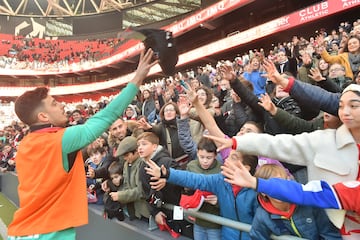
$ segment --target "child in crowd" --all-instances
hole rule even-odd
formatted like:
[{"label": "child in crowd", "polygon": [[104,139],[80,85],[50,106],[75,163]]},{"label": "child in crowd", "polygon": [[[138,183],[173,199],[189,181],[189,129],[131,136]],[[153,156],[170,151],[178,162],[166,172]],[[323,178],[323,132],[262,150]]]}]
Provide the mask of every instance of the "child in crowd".
[{"label": "child in crowd", "polygon": [[[96,147],[89,146],[87,150],[88,156],[89,154],[89,159],[85,162],[88,163],[88,167],[90,170],[90,168],[95,170],[100,167],[101,167],[105,160],[107,155],[106,149],[107,148],[98,146]],[[103,202],[102,198],[104,193],[101,188],[102,178],[92,178],[88,176],[87,177],[87,183],[88,193],[91,193],[94,197],[87,200],[92,203],[102,204]]]},{"label": "child in crowd", "polygon": [[114,201],[112,198],[110,193],[115,192],[115,193],[121,189],[123,185],[123,166],[117,161],[111,163],[108,169],[110,180],[112,181],[108,181],[108,187],[110,191],[105,193],[104,196],[104,212],[107,217],[107,218],[111,219],[115,217],[120,221],[124,221],[124,216],[122,204],[118,201]]},{"label": "child in crowd", "polygon": [[[216,150],[217,148],[214,142],[210,140],[202,137],[197,145],[197,160],[191,161],[187,164],[187,170],[191,172],[206,174],[215,174],[220,172],[220,162],[216,160],[217,152]],[[221,225],[220,225],[197,218],[194,225],[194,240],[221,240]],[[199,211],[217,215],[221,214],[217,202],[217,198],[215,194],[203,192],[198,190],[198,194],[192,196],[199,196],[204,197],[204,202],[200,208]],[[191,197],[189,201],[192,201]]]},{"label": "child in crowd", "polygon": [[[113,201],[117,201],[123,204],[127,211],[130,221],[136,218],[141,219],[148,221],[150,214],[147,203],[145,199],[141,182],[140,175],[140,168],[142,165],[143,160],[139,156],[137,149],[137,139],[132,136],[128,136],[123,139],[120,143],[117,149],[115,156],[124,159],[123,170],[122,174],[124,179],[122,188],[111,189],[107,184],[108,180],[104,181],[102,185],[104,191],[109,193],[109,195]],[[115,162],[121,162],[120,160]]]},{"label": "child in crowd", "polygon": [[[254,239],[264,240],[269,239],[271,234],[280,235],[292,235],[303,238],[315,240],[320,239],[342,239],[339,230],[331,223],[323,209],[304,206],[299,206],[273,198],[263,193],[259,193],[258,198],[260,206],[257,210],[253,221],[250,233],[251,238]],[[264,164],[256,172],[255,176],[266,179],[275,177],[285,179],[287,178],[287,174],[284,168],[278,165],[272,164]]]},{"label": "child in crowd", "polygon": [[[220,210],[220,215],[235,221],[239,221],[244,223],[251,224],[257,208],[258,204],[256,200],[256,192],[249,188],[242,188],[228,183],[224,181],[224,177],[221,173],[208,175],[193,173],[186,171],[177,170],[167,167],[159,167],[159,165],[149,159],[147,162],[146,172],[150,175],[160,180],[166,179],[167,182],[194,189],[198,189],[214,193],[217,197]],[[250,173],[254,173],[258,162],[256,156],[250,155],[242,155],[239,151],[232,150],[225,162],[239,161],[244,164]],[[221,239],[226,240],[241,239],[239,240],[250,239],[250,235],[246,232],[237,230],[226,226],[222,226],[221,235]]]},{"label": "child in crowd", "polygon": [[230,162],[222,166],[222,174],[226,177],[225,181],[240,186],[252,188],[260,192],[277,199],[298,204],[322,208],[343,209],[352,211],[353,219],[356,219],[360,213],[360,190],[360,181],[350,181],[331,185],[327,182],[322,180],[313,180],[304,185],[297,182],[278,178],[264,179],[250,175],[244,165],[240,163],[235,164]]},{"label": "child in crowd", "polygon": [[[161,205],[164,203],[179,205],[182,187],[173,184],[164,182],[155,190],[151,188],[154,183],[150,175],[145,172],[144,166],[140,166],[140,177],[145,195],[145,196],[149,203],[150,213],[154,218],[160,229],[167,229],[173,237],[178,237],[180,232],[184,235],[192,234],[192,229],[190,224],[183,220],[176,220],[172,221],[173,217],[172,211],[166,209]],[[170,157],[169,153],[163,146],[159,145],[159,139],[156,134],[149,132],[144,132],[138,136],[137,141],[139,156],[143,158],[148,165],[150,161],[157,166],[161,166],[163,165],[168,168],[173,167],[178,167],[178,165],[174,159]],[[167,227],[171,225],[170,229]]]}]

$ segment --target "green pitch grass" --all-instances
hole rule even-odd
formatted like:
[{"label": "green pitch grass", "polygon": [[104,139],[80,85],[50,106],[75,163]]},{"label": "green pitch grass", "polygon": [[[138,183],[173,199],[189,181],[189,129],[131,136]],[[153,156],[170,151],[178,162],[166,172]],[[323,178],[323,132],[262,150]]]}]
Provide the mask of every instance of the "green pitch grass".
[{"label": "green pitch grass", "polygon": [[[13,204],[0,192],[0,217],[3,222],[6,226],[12,221],[14,212],[16,211],[17,207]],[[0,240],[3,240],[1,236],[0,234]]]}]

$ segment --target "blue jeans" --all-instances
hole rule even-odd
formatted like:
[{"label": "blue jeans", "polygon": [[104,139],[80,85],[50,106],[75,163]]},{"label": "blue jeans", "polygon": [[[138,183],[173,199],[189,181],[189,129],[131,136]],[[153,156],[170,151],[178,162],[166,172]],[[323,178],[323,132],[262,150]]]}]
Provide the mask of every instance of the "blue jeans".
[{"label": "blue jeans", "polygon": [[194,240],[221,240],[221,229],[212,228],[208,228],[200,226],[196,224],[194,224],[193,230],[194,236]]}]

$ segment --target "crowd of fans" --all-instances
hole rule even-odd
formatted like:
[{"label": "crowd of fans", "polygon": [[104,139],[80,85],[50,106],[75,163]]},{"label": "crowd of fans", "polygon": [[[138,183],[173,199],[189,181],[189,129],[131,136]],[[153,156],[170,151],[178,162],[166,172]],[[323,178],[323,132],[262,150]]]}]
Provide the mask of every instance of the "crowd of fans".
[{"label": "crowd of fans", "polygon": [[[269,239],[269,234],[286,234],[313,239],[341,239],[340,234],[348,235],[352,230],[342,228],[341,232],[333,226],[332,219],[327,217],[325,211],[302,208],[294,211],[294,206],[284,210],[284,206],[261,194],[258,201],[255,193],[230,185],[230,192],[226,192],[226,183],[220,190],[217,178],[208,178],[171,171],[170,167],[208,175],[220,173],[220,166],[228,159],[239,160],[248,167],[251,173],[264,178],[277,177],[290,178],[303,183],[314,178],[305,164],[297,165],[296,161],[284,162],[260,156],[247,155],[236,151],[223,150],[218,153],[219,144],[203,136],[204,132],[213,136],[230,138],[250,133],[287,134],[298,134],[323,129],[338,129],[342,124],[335,109],[317,102],[323,101],[320,88],[338,95],[350,84],[360,84],[360,19],[351,24],[344,22],[329,32],[321,28],[315,36],[308,39],[294,35],[291,41],[277,44],[267,55],[263,49],[253,49],[231,61],[219,61],[216,66],[209,65],[198,67],[195,71],[185,72],[141,86],[141,92],[125,110],[122,118],[117,120],[102,136],[83,150],[87,176],[88,199],[90,204],[104,204],[108,217],[123,220],[125,216],[134,219],[147,219],[152,215],[161,230],[167,230],[174,238],[180,233],[195,239],[240,239],[247,239],[249,234],[198,219],[192,221],[195,230],[187,232],[189,221],[171,221],[172,213],[162,207],[162,202],[197,208],[197,199],[206,199],[199,210],[251,224],[254,218],[258,223],[249,233],[256,239]],[[19,122],[14,122],[0,131],[1,156],[1,172],[16,171],[16,148],[30,129]],[[69,126],[85,123],[87,119],[106,106],[111,98],[96,102],[68,104]],[[154,160],[158,166],[165,165],[171,173],[168,184],[163,181],[151,182],[148,171],[144,170],[143,160]],[[291,88],[303,83],[307,86],[317,86],[310,97]],[[56,62],[57,45],[44,46],[54,52],[47,56],[41,56],[44,62]],[[281,85],[269,76],[278,71],[287,84]],[[30,59],[16,49],[18,58]],[[310,218],[313,223],[310,230],[305,227]],[[289,219],[293,220],[298,228],[291,226]],[[153,151],[148,152],[148,145],[154,146]],[[181,189],[175,184],[181,184],[187,188]],[[269,214],[278,216],[273,219]],[[79,53],[83,58],[85,53]]]},{"label": "crowd of fans", "polygon": [[23,69],[45,71],[52,71],[66,69],[72,66],[83,66],[90,64],[107,57],[114,53],[119,45],[121,45],[121,39],[98,39],[82,41],[51,40],[28,38],[17,36],[14,40],[12,35],[0,34],[0,48],[0,68],[9,69]]}]

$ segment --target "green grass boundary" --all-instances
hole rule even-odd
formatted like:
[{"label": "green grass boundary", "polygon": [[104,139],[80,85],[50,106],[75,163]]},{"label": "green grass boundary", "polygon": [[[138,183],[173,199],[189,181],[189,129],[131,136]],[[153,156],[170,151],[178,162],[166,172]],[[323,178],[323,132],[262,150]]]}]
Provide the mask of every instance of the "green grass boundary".
[{"label": "green grass boundary", "polygon": [[11,221],[12,221],[14,213],[17,209],[17,206],[16,206],[10,201],[0,192],[0,217],[7,227]]},{"label": "green grass boundary", "polygon": [[[6,198],[4,194],[0,192],[0,218],[3,223],[7,226],[8,226],[11,221],[12,221],[14,213],[17,209],[17,206],[16,206],[10,201]],[[0,233],[0,240],[3,240],[3,238]]]}]

